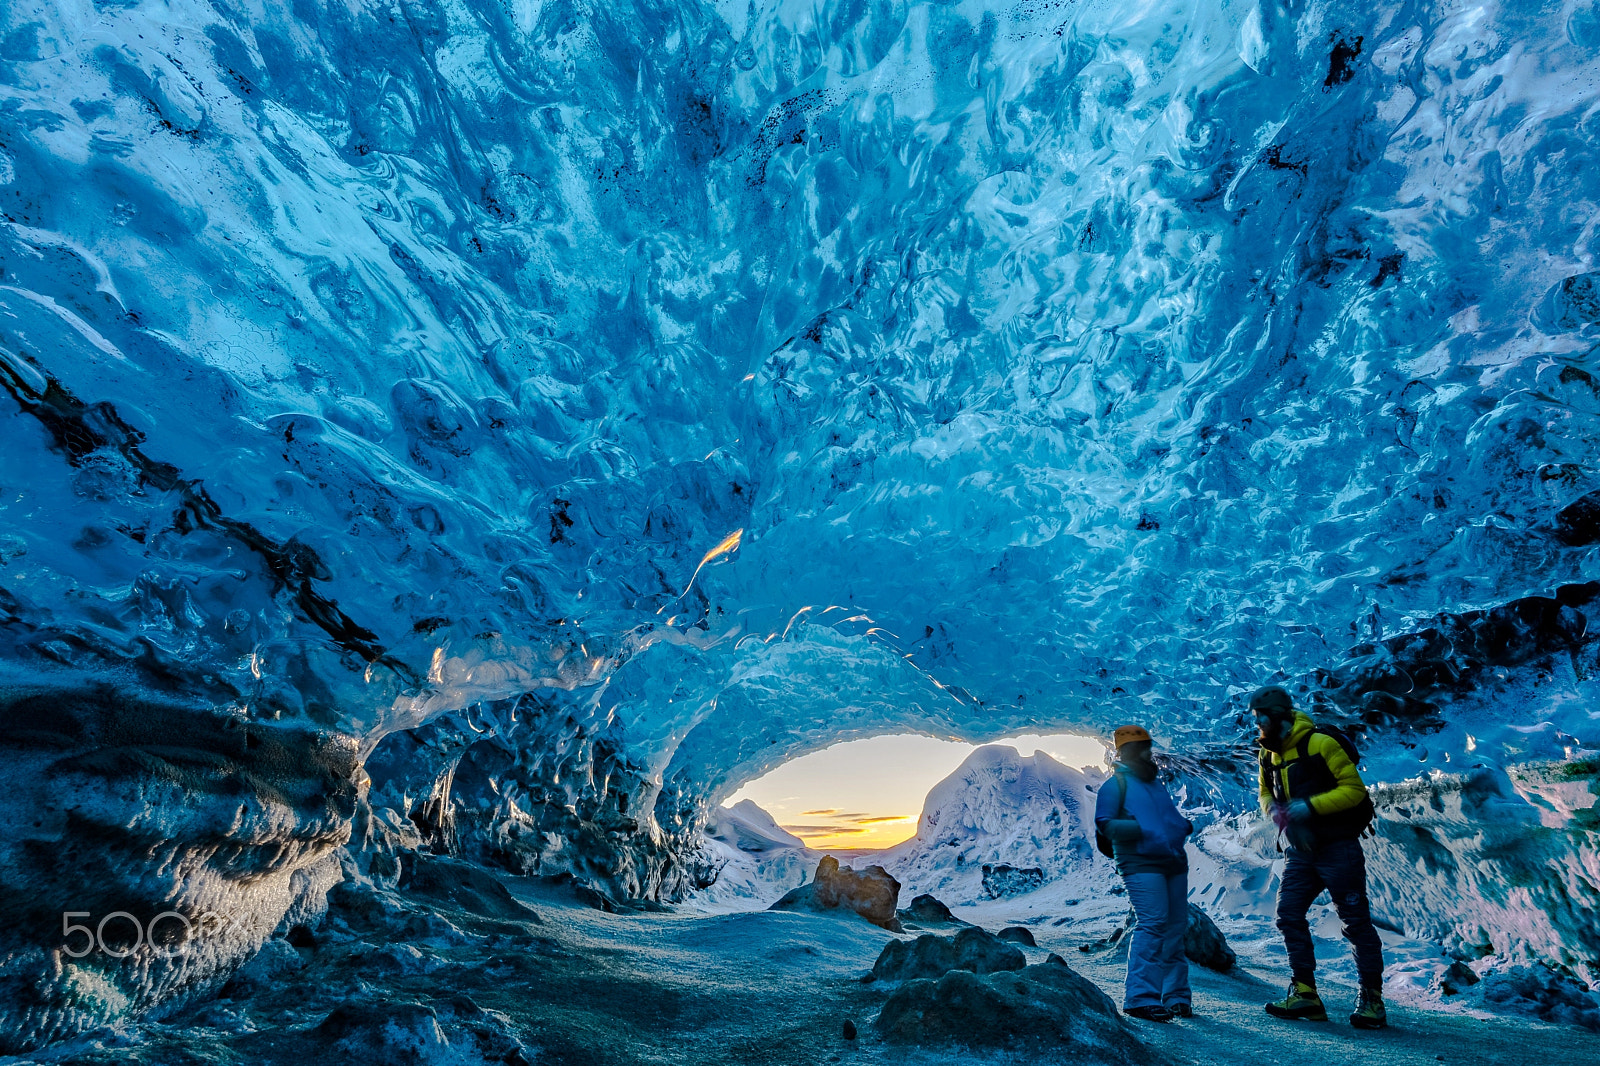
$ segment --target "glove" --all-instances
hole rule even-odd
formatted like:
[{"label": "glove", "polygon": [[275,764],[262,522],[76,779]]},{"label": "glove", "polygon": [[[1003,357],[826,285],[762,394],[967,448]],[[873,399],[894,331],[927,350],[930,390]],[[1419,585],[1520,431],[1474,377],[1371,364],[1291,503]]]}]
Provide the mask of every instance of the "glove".
[{"label": "glove", "polygon": [[1301,799],[1295,799],[1288,804],[1287,815],[1291,823],[1304,823],[1309,821],[1313,813],[1308,801]]}]

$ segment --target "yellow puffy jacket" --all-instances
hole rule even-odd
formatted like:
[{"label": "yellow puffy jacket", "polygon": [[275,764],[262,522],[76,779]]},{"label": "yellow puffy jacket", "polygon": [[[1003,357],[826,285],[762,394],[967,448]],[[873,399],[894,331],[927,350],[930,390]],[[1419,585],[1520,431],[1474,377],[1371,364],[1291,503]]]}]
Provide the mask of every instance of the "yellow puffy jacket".
[{"label": "yellow puffy jacket", "polygon": [[1315,817],[1313,825],[1319,837],[1358,836],[1361,828],[1347,832],[1350,819],[1337,817],[1346,812],[1355,812],[1368,797],[1367,789],[1357,769],[1338,740],[1326,734],[1313,732],[1316,723],[1306,714],[1297,712],[1292,728],[1280,751],[1263,747],[1261,751],[1259,783],[1261,805],[1264,813],[1271,817],[1275,801],[1307,800]]}]

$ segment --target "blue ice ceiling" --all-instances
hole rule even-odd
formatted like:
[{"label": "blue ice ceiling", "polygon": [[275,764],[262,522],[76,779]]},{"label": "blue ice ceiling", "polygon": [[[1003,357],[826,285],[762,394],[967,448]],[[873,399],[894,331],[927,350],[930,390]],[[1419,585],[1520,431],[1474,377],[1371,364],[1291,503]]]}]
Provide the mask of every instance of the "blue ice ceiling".
[{"label": "blue ice ceiling", "polygon": [[1133,717],[1186,744],[1235,739],[1227,700],[1272,674],[1379,690],[1401,735],[1420,679],[1393,663],[1406,646],[1445,674],[1499,669],[1457,637],[1499,604],[1573,654],[1480,716],[1425,722],[1444,749],[1556,755],[1586,729],[1583,595],[1528,602],[1589,578],[1600,524],[1596,378],[1599,11],[1594,5],[1094,2],[593,5],[567,2],[13,3],[0,26],[0,655],[9,678],[64,687],[126,677],[247,718],[334,729],[365,745],[441,712],[536,691],[621,748],[632,766],[710,799],[798,751],[901,727],[984,738],[1031,727],[1100,727]]}]

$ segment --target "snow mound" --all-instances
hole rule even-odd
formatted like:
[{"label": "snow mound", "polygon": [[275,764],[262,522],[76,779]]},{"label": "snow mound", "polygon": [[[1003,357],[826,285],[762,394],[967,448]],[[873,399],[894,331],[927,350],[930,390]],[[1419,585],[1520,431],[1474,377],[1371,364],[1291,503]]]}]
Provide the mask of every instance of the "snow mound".
[{"label": "snow mound", "polygon": [[805,848],[804,842],[777,824],[772,815],[748,798],[731,807],[719,807],[706,827],[706,835],[742,852],[759,854],[779,849]]},{"label": "snow mound", "polygon": [[1039,870],[1044,885],[1096,860],[1091,838],[1096,789],[1108,776],[1102,771],[1068,768],[1040,750],[1029,757],[1006,745],[986,745],[975,750],[954,772],[929,791],[915,837],[883,853],[882,863],[903,885],[904,894],[932,893],[948,903],[970,903],[992,898],[994,893],[984,888],[984,866],[993,872],[1002,865],[1016,871]]},{"label": "snow mound", "polygon": [[801,839],[781,828],[769,813],[748,798],[730,807],[718,807],[706,826],[701,843],[702,861],[717,873],[713,884],[694,892],[686,902],[688,908],[710,913],[764,909],[807,880],[809,871],[816,867],[821,854],[806,847]]}]

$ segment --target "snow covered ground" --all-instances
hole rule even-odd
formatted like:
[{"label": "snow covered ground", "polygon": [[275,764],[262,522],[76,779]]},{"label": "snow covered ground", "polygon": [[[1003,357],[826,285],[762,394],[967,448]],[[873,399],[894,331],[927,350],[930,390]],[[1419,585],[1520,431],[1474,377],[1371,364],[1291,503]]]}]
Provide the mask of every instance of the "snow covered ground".
[{"label": "snow covered ground", "polygon": [[[499,878],[514,900],[538,913],[519,912],[456,864],[436,859],[445,891],[429,893],[337,892],[329,922],[300,947],[279,940],[221,998],[160,1022],[101,1031],[34,1057],[0,1060],[8,1066],[27,1062],[159,1066],[202,1063],[302,1066],[309,1062],[359,1061],[366,1066],[486,1066],[492,1062],[591,1066],[862,1063],[929,1065],[1083,1062],[1069,1046],[1017,1052],[889,1046],[871,1028],[887,992],[859,981],[894,935],[853,917],[794,913],[607,913],[581,905],[566,887],[535,878]],[[1388,1031],[1361,1034],[1344,1024],[1273,1023],[1259,1006],[1279,993],[1279,968],[1256,946],[1271,936],[1252,937],[1248,919],[1227,923],[1242,961],[1229,975],[1195,969],[1197,1018],[1168,1026],[1129,1022],[1153,1062],[1185,1066],[1332,1063],[1384,1066],[1436,1066],[1437,1062],[1533,1066],[1592,1060],[1600,1039],[1581,1029],[1516,1019],[1471,1017],[1396,998]],[[1098,915],[1059,923],[1045,917],[1063,902],[1054,886],[1028,897],[958,908],[962,916],[989,926],[1031,919],[1038,946],[1023,949],[1031,965],[1057,953],[1116,998],[1124,964],[1114,951],[1079,952],[1118,922],[1114,899],[1097,899]],[[1336,1009],[1353,1000],[1352,988],[1329,973],[1323,989]],[[856,1027],[856,1039],[844,1038],[845,1021]]]}]

